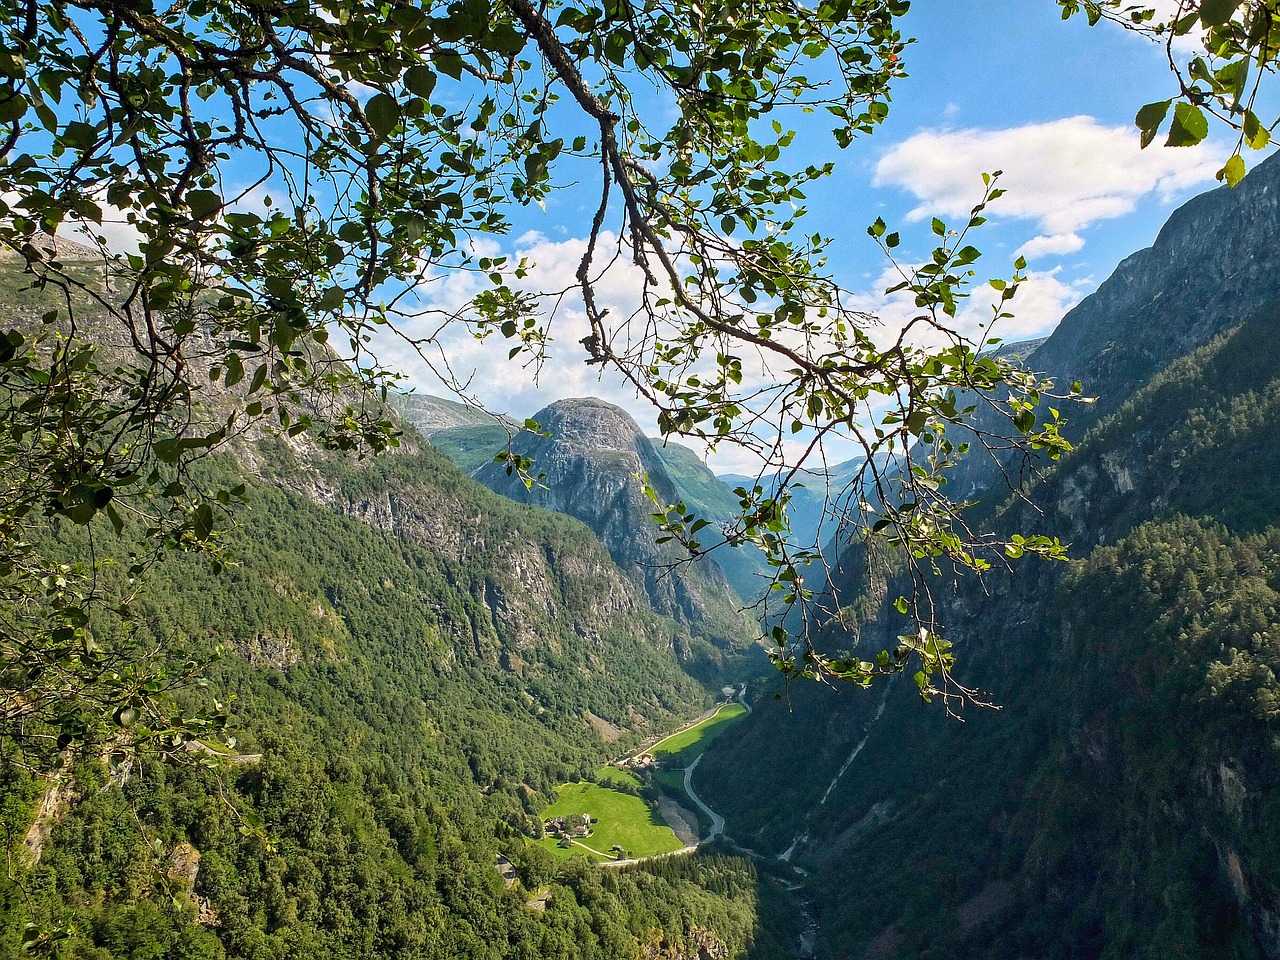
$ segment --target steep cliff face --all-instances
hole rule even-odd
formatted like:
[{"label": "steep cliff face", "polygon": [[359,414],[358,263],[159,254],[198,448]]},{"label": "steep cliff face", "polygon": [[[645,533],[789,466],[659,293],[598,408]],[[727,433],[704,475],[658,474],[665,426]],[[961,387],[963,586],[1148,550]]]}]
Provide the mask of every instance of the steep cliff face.
[{"label": "steep cliff face", "polygon": [[[1067,313],[1050,337],[1026,358],[1027,367],[1053,378],[1061,389],[1076,379],[1097,402],[1088,406],[1068,404],[1062,412],[1068,419],[1066,436],[1079,441],[1093,424],[1116,410],[1164,367],[1233,327],[1280,295],[1280,156],[1272,156],[1254,169],[1234,190],[1223,187],[1193,198],[1173,213],[1151,247],[1128,256],[1096,291]],[[1007,489],[998,469],[986,458],[970,457],[956,470],[952,482],[953,497],[968,497],[987,489],[1000,500]],[[988,430],[1001,426],[988,416],[979,423]]]},{"label": "steep cliff face", "polygon": [[517,477],[508,475],[504,464],[488,463],[473,475],[492,489],[512,499],[576,517],[592,529],[608,549],[616,564],[643,590],[655,609],[676,619],[722,648],[741,650],[749,648],[759,631],[739,610],[741,603],[718,566],[710,560],[673,565],[682,555],[672,546],[658,544],[656,529],[650,515],[655,509],[643,492],[641,477],[646,477],[664,503],[675,503],[681,497],[654,447],[626,411],[600,400],[589,398],[557,401],[534,416],[550,436],[519,435],[515,443],[515,453],[533,459],[533,472],[544,476],[530,488]]},{"label": "steep cliff face", "polygon": [[[605,669],[618,636],[630,635],[660,657],[687,653],[694,642],[685,629],[656,615],[644,594],[623,572],[591,531],[567,518],[521,510],[463,476],[455,465],[433,450],[411,451],[355,468],[310,449],[283,448],[278,444],[256,464],[256,471],[276,486],[341,516],[425,552],[447,570],[450,590],[472,594],[483,614],[472,619],[463,643],[492,664],[524,674],[518,665],[527,660],[566,654],[566,636],[589,670]],[[613,714],[626,729],[629,720],[641,715],[625,712]]]},{"label": "steep cliff face", "polygon": [[1029,365],[1060,380],[1080,379],[1089,393],[1100,397],[1094,408],[1076,414],[1075,421],[1082,428],[1113,411],[1163,367],[1245,319],[1275,297],[1280,285],[1280,158],[1276,155],[1258,166],[1236,189],[1220,188],[1192,199],[1174,212],[1151,246],[1126,258],[1098,290],[1066,315],[1051,337],[1029,357]]}]

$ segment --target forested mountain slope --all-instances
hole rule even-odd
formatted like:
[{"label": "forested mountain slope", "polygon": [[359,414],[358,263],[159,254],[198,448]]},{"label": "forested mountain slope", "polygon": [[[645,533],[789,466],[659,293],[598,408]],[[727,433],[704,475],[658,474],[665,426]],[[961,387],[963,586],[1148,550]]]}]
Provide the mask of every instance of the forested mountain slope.
[{"label": "forested mountain slope", "polygon": [[[648,946],[691,957],[698,945],[734,956],[779,956],[773,931],[790,927],[769,917],[786,896],[743,860],[701,856],[607,873],[580,860],[558,861],[528,838],[541,832],[538,814],[560,781],[589,774],[628,742],[699,712],[710,698],[679,664],[696,645],[685,628],[656,614],[587,528],[575,520],[513,504],[473,482],[437,452],[410,442],[404,453],[352,464],[301,442],[259,436],[201,467],[196,479],[212,487],[246,480],[249,502],[225,540],[237,563],[217,575],[196,557],[170,557],[149,572],[131,622],[141,643],[176,662],[226,652],[207,669],[208,686],[184,694],[191,704],[230,700],[237,759],[221,769],[105,762],[98,756],[67,756],[68,767],[52,782],[35,779],[15,763],[0,767],[0,816],[5,824],[10,872],[0,883],[0,956],[20,956],[24,943],[61,958],[469,957],[629,958]],[[127,551],[132,522],[117,541],[109,527],[50,526],[46,548],[69,559],[112,550]],[[103,597],[131,589],[121,565],[101,571]],[[499,852],[513,861],[520,883],[510,888],[494,867]],[[93,627],[104,644],[123,626],[105,615]],[[275,838],[271,851],[243,824]]]},{"label": "forested mountain slope", "polygon": [[389,401],[403,419],[429,440],[431,444],[469,473],[491,460],[498,451],[506,448],[512,432],[519,428],[518,424],[503,415],[492,416],[455,401],[419,393],[390,395]]},{"label": "forested mountain slope", "polygon": [[[741,512],[740,497],[733,492],[739,483],[729,483],[714,474],[694,450],[674,442],[651,438],[653,448],[679,500],[700,517],[708,519],[719,529],[726,523],[732,523]],[[744,604],[753,604],[766,592],[771,581],[771,571],[762,552],[751,544],[738,548],[723,546],[714,550],[711,557],[720,568]],[[754,481],[745,485],[749,490]]]},{"label": "forested mountain slope", "polygon": [[[1031,504],[1014,504],[993,523],[1043,529],[1071,543],[1072,563],[1020,567],[954,588],[935,583],[949,637],[958,643],[964,682],[990,692],[999,711],[969,707],[961,723],[919,703],[909,678],[871,692],[795,687],[783,701],[763,701],[737,738],[717,744],[698,770],[702,796],[728,817],[729,835],[768,856],[791,850],[821,916],[820,957],[905,958],[1280,957],[1280,525],[1280,452],[1273,433],[1280,418],[1280,308],[1245,302],[1230,330],[1165,369],[1122,404],[1127,374],[1099,385],[1111,410],[1031,493]],[[859,631],[863,657],[892,644],[901,623],[884,613]],[[1164,348],[1154,325],[1148,343],[1131,341],[1136,355]],[[1196,315],[1194,303],[1176,307],[1171,324]],[[1225,305],[1203,305],[1225,327]],[[1271,197],[1264,177],[1252,196]]]}]

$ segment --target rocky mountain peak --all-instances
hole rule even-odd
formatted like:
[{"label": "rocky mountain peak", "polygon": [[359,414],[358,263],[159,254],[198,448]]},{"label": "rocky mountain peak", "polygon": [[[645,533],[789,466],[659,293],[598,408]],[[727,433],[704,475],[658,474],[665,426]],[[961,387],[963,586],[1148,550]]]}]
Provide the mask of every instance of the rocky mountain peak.
[{"label": "rocky mountain peak", "polygon": [[682,554],[669,544],[657,544],[657,528],[650,515],[654,508],[642,490],[645,476],[665,503],[677,500],[676,488],[660,456],[634,419],[624,409],[595,398],[575,398],[556,401],[533,416],[549,435],[519,434],[513,443],[516,454],[532,458],[534,474],[542,478],[529,489],[501,463],[485,463],[473,476],[494,490],[517,501],[571,515],[587,524],[601,539],[617,564],[646,592],[656,610],[674,617],[719,646],[740,646],[757,633],[749,619],[738,611],[740,603],[720,568],[710,559],[672,567]]},{"label": "rocky mountain peak", "polygon": [[1151,247],[1127,256],[1097,290],[1068,313],[1048,340],[1029,357],[1029,366],[1063,381],[1081,379],[1086,392],[1100,397],[1094,409],[1070,411],[1081,428],[1118,407],[1169,363],[1236,325],[1276,296],[1280,271],[1280,156],[1271,156],[1233,189],[1221,187],[1190,199],[1172,214]]}]

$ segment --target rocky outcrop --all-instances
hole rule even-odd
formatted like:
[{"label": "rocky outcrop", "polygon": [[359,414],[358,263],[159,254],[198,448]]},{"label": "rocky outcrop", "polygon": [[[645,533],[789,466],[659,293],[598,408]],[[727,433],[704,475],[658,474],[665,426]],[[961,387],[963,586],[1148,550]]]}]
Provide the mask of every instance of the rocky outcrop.
[{"label": "rocky outcrop", "polygon": [[647,943],[642,944],[639,956],[642,960],[727,960],[730,954],[728,946],[710,930],[699,927],[691,927],[686,931],[682,943],[670,943],[661,931],[655,931]]},{"label": "rocky outcrop", "polygon": [[185,893],[195,909],[196,923],[202,926],[215,927],[221,926],[221,919],[209,898],[194,892],[200,868],[201,854],[191,843],[183,841],[177,844],[171,852],[167,872],[168,879],[180,893]]},{"label": "rocky outcrop", "polygon": [[425,436],[429,437],[436,432],[469,426],[480,427],[509,425],[512,421],[501,415],[492,415],[482,410],[457,401],[417,393],[409,394],[392,394],[389,398],[390,404],[402,418]]},{"label": "rocky outcrop", "polygon": [[[75,783],[65,766],[51,781],[44,791],[32,822],[24,839],[24,846],[31,866],[38,864],[42,856],[44,846],[57,822],[70,808],[77,798]],[[69,752],[65,759],[70,760]]]},{"label": "rocky outcrop", "polygon": [[657,543],[658,531],[651,516],[655,508],[642,490],[645,476],[664,505],[681,499],[659,455],[634,420],[624,410],[595,398],[561,400],[540,411],[535,418],[549,435],[522,434],[515,439],[514,453],[531,458],[537,482],[530,486],[500,463],[486,464],[474,476],[495,491],[514,500],[571,515],[587,524],[605,545],[615,562],[647,596],[655,609],[674,618],[719,644],[740,647],[753,640],[757,629],[738,609],[741,603],[718,566],[709,559],[692,564],[678,562],[685,558],[677,548]]}]

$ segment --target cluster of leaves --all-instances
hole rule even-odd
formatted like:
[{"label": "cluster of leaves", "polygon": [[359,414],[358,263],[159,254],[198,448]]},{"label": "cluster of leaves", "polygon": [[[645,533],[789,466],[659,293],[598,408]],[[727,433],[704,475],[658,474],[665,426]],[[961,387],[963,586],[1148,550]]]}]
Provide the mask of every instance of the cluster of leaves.
[{"label": "cluster of leaves", "polygon": [[[1053,537],[975,531],[945,489],[949,469],[976,444],[993,456],[1012,448],[1052,463],[1070,449],[1059,410],[1050,405],[1043,421],[1037,414],[1042,400],[1054,400],[1054,386],[994,352],[1001,340],[992,336],[979,345],[953,336],[947,347],[921,346],[936,335],[949,336],[946,324],[969,294],[979,253],[966,238],[985,222],[986,205],[1000,196],[996,175],[983,175],[986,192],[960,231],[935,218],[931,226],[939,242],[928,262],[901,270],[902,279],[885,293],[910,295],[920,314],[901,329],[889,345],[877,347],[857,332],[866,367],[851,369],[848,346],[839,358],[827,358],[822,373],[803,374],[780,389],[792,434],[810,430],[812,453],[826,436],[848,428],[849,412],[879,395],[897,394],[899,402],[859,436],[865,456],[842,503],[830,508],[843,543],[869,536],[900,552],[919,589],[898,599],[898,612],[911,615],[921,627],[873,661],[823,656],[809,629],[828,618],[823,544],[795,542],[788,517],[790,499],[807,478],[804,456],[782,470],[775,482],[736,489],[740,508],[734,521],[717,525],[682,502],[663,504],[652,486],[645,491],[659,511],[653,514],[665,539],[677,540],[694,558],[722,546],[759,548],[773,572],[772,588],[761,606],[773,625],[774,661],[787,676],[834,676],[863,685],[917,662],[916,681],[926,699],[950,688],[951,643],[938,635],[926,574],[938,575],[943,561],[954,570],[989,571],[991,555],[1014,560],[1028,554],[1064,560],[1066,547]],[[1025,261],[1018,259],[1012,279],[989,281],[1000,296],[992,309],[991,327],[1010,317],[1008,306],[1024,277]],[[891,259],[902,240],[879,218],[867,231]],[[996,412],[1004,429],[981,429],[973,419],[977,409]],[[1077,382],[1058,398],[1083,399]],[[797,623],[806,627],[798,643],[793,633]],[[874,371],[892,368],[894,377],[879,377]],[[806,575],[818,583],[805,586]]]},{"label": "cluster of leaves", "polygon": [[[1265,77],[1276,69],[1276,52],[1280,47],[1280,8],[1263,0],[1180,0],[1166,17],[1147,4],[1130,0],[1058,0],[1064,18],[1083,12],[1091,24],[1108,19],[1156,39],[1165,46],[1170,68],[1179,88],[1174,96],[1142,106],[1135,117],[1144,147],[1154,142],[1167,121],[1165,145],[1174,147],[1199,145],[1209,134],[1211,117],[1224,123],[1238,134],[1232,154],[1218,173],[1218,179],[1234,187],[1247,172],[1242,149],[1261,150],[1270,145],[1278,118],[1270,119],[1255,112],[1265,106],[1258,100]],[[1183,61],[1182,45],[1191,37],[1203,49]]]},{"label": "cluster of leaves", "polygon": [[[189,739],[216,737],[225,717],[220,707],[183,716],[163,708],[168,690],[189,683],[200,674],[205,658],[156,660],[155,651],[126,631],[109,643],[89,623],[101,564],[91,537],[80,555],[51,557],[47,543],[63,525],[86,527],[99,517],[105,538],[121,534],[127,524],[148,531],[125,556],[114,557],[132,582],[165,550],[201,551],[220,564],[214,517],[242,496],[244,487],[232,486],[208,493],[188,486],[183,460],[185,450],[217,442],[218,436],[188,437],[191,409],[188,387],[123,364],[105,364],[99,350],[56,322],[56,310],[32,316],[50,302],[37,291],[11,289],[13,312],[30,316],[30,324],[0,338],[0,644],[4,666],[0,679],[0,736],[6,741],[5,759],[39,768],[60,764],[69,745],[92,750],[122,741],[166,755],[182,755]],[[120,622],[128,621],[133,589],[120,590],[106,608]],[[63,287],[68,302],[77,296]]]}]

